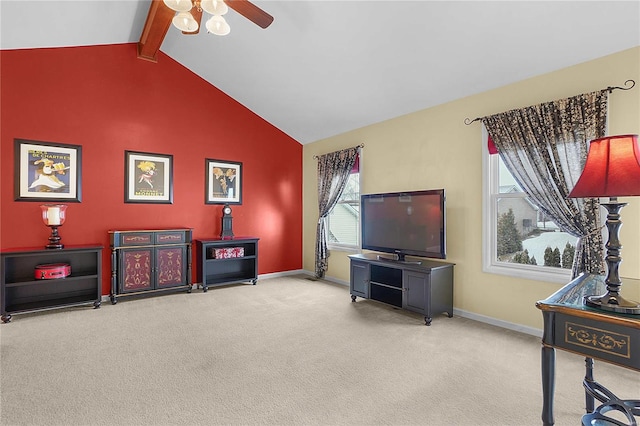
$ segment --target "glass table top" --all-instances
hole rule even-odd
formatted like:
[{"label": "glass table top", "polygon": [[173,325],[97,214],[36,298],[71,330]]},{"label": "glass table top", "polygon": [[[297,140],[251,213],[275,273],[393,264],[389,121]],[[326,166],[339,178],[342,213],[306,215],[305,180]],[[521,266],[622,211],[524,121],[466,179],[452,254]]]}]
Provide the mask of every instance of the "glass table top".
[{"label": "glass table top", "polygon": [[[585,305],[584,300],[584,296],[601,295],[607,293],[605,280],[606,276],[591,274],[583,274],[572,281],[547,298],[538,302],[537,305],[540,309],[555,307],[560,307],[576,309],[590,312],[616,316],[640,320],[640,315],[615,313],[594,308]],[[622,284],[620,288],[620,295],[628,300],[639,301],[640,297],[640,282],[637,280],[633,280],[621,278]]]}]

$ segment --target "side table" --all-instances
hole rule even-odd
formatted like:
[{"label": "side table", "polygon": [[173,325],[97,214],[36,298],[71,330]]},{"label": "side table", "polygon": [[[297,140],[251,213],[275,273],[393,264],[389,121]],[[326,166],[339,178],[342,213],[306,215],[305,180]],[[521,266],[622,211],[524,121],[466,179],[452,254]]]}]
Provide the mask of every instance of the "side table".
[{"label": "side table", "polygon": [[[614,313],[596,309],[586,306],[583,301],[585,296],[602,294],[606,293],[605,275],[583,274],[546,299],[536,303],[537,308],[542,311],[544,323],[542,343],[542,378],[543,400],[542,421],[545,426],[554,424],[553,407],[555,376],[555,348],[586,356],[586,371],[584,380],[586,408],[587,414],[582,422],[597,419],[602,413],[614,409],[622,412],[630,420],[630,424],[635,424],[633,417],[640,415],[640,400],[621,400],[612,392],[594,380],[593,373],[593,358],[640,372],[640,316]],[[624,283],[621,291],[630,290],[632,294],[637,294],[637,285]],[[595,398],[602,403],[594,412],[594,402]]]}]

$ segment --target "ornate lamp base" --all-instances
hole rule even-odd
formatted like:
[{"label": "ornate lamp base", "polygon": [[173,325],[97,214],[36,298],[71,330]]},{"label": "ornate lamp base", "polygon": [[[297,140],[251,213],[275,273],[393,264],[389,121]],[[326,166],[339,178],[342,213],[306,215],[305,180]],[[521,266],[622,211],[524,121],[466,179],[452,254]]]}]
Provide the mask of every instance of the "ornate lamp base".
[{"label": "ornate lamp base", "polygon": [[49,238],[49,242],[50,243],[45,246],[46,249],[60,249],[64,248],[64,244],[60,243],[61,238],[58,233],[58,227],[59,226],[49,225],[51,229],[51,234]]},{"label": "ornate lamp base", "polygon": [[585,297],[585,304],[591,307],[607,311],[626,314],[640,315],[640,304],[636,302],[627,300],[623,297],[610,292],[600,296],[589,296]]},{"label": "ornate lamp base", "polygon": [[608,203],[601,203],[601,205],[607,209],[608,213],[606,223],[609,239],[606,244],[607,251],[605,259],[607,266],[607,275],[605,280],[607,291],[604,295],[585,296],[584,301],[587,306],[607,311],[628,314],[640,315],[640,305],[638,302],[628,301],[619,294],[622,283],[619,276],[619,266],[622,260],[620,256],[621,246],[619,238],[619,230],[622,224],[620,220],[620,211],[627,203],[618,203],[616,198],[612,197]]}]

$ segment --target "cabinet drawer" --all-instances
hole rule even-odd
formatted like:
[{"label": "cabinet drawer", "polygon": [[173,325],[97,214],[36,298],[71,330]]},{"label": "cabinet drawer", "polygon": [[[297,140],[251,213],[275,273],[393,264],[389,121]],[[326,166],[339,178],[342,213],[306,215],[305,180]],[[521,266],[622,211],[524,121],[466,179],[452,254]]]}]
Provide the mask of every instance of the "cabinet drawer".
[{"label": "cabinet drawer", "polygon": [[155,244],[178,244],[185,243],[186,239],[185,238],[185,233],[181,231],[170,231],[166,232],[157,232],[155,235]]},{"label": "cabinet drawer", "polygon": [[153,244],[154,240],[152,232],[143,232],[137,233],[128,233],[120,234],[120,246],[134,246],[149,245]]},{"label": "cabinet drawer", "polygon": [[554,326],[554,333],[557,347],[576,352],[592,358],[601,359],[617,364],[630,365],[634,368],[640,369],[640,341],[634,338],[634,330],[623,326],[595,321],[589,319],[558,314]]}]

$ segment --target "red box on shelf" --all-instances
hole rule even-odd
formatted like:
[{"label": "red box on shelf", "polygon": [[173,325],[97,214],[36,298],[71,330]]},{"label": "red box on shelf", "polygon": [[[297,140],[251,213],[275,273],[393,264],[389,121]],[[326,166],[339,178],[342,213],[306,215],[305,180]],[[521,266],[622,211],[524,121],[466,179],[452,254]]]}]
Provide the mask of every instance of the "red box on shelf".
[{"label": "red box on shelf", "polygon": [[231,247],[227,248],[211,248],[211,257],[216,259],[231,258],[235,258],[244,257],[244,247]]},{"label": "red box on shelf", "polygon": [[34,277],[37,279],[52,279],[65,278],[71,274],[71,266],[67,263],[55,263],[53,264],[42,264],[36,265],[34,272]]}]

